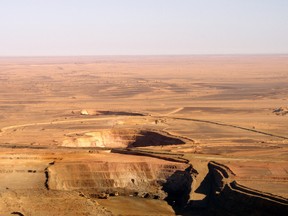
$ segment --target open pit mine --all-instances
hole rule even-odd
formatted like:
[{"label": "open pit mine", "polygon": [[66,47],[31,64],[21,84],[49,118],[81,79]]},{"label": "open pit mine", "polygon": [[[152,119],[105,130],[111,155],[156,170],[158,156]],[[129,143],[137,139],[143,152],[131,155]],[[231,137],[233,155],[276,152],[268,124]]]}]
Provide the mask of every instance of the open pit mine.
[{"label": "open pit mine", "polygon": [[[287,56],[187,57],[116,57],[112,60],[106,57],[60,58],[0,58],[0,215],[39,216],[126,215],[288,215],[288,138],[287,129],[288,115],[285,115],[288,97],[288,81],[287,60]],[[231,70],[240,72],[227,75]],[[178,71],[177,77],[173,74]]]}]

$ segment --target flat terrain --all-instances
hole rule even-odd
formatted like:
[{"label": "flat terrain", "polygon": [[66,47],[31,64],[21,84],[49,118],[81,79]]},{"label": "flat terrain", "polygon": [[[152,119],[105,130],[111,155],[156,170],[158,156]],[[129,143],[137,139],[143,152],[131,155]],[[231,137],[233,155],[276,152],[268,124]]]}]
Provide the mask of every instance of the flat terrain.
[{"label": "flat terrain", "polygon": [[[174,215],[177,210],[171,203],[163,201],[166,192],[161,186],[177,172],[184,172],[190,163],[194,170],[193,181],[186,200],[206,206],[209,186],[202,188],[208,173],[208,162],[214,161],[228,167],[233,173],[233,180],[248,188],[287,199],[288,191],[288,55],[266,55],[258,56],[248,55],[246,56],[194,56],[78,57],[0,58],[0,215],[21,214],[26,215],[69,215]],[[106,199],[98,199],[95,193],[114,189],[121,195]],[[192,183],[191,179],[185,177],[181,182]],[[132,156],[125,153],[126,148],[134,152]]]}]

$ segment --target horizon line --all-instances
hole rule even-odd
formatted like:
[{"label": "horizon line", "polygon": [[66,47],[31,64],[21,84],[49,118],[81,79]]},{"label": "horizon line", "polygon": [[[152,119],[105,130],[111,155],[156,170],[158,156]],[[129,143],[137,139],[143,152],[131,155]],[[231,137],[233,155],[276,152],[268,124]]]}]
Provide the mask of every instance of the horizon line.
[{"label": "horizon line", "polygon": [[216,54],[96,54],[86,55],[79,54],[81,55],[73,55],[75,54],[69,55],[0,55],[0,58],[37,58],[56,57],[147,57],[152,56],[156,57],[167,56],[173,57],[171,56],[260,56],[279,55],[288,55],[288,53],[228,53],[224,54],[218,53],[214,53]]}]

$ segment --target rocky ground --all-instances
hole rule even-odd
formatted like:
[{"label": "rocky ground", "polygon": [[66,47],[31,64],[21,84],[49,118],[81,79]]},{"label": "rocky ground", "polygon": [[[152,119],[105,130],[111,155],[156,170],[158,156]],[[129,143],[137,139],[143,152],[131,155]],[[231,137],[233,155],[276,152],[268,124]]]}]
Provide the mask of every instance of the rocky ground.
[{"label": "rocky ground", "polygon": [[28,58],[22,59],[0,58],[0,215],[187,215],[221,215],[225,214],[238,215],[271,215],[287,213],[288,155],[287,112],[288,89],[287,56],[230,56],[190,57],[143,57],[139,58],[119,57],[112,60],[102,57],[72,58]]}]

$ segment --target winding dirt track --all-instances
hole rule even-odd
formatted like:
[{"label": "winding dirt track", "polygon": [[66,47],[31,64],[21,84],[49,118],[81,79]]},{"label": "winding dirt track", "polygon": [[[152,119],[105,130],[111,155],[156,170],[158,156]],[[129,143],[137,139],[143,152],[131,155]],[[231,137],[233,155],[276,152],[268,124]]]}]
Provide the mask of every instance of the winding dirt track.
[{"label": "winding dirt track", "polygon": [[43,125],[58,124],[62,124],[76,122],[86,122],[93,121],[108,120],[115,119],[115,117],[105,117],[101,118],[97,117],[99,118],[82,119],[65,120],[59,121],[51,121],[47,122],[31,123],[25,124],[15,125],[4,127],[1,129],[0,130],[0,135],[4,133],[9,130],[25,127],[34,126]]},{"label": "winding dirt track", "polygon": [[[169,113],[162,116],[155,116],[156,117],[165,117],[170,119],[179,120],[183,120],[197,122],[208,124],[212,124],[220,126],[229,127],[256,133],[265,135],[277,138],[288,140],[288,137],[281,135],[274,134],[253,129],[235,125],[206,120],[198,119],[186,118],[176,117],[172,117],[166,116],[178,112],[184,108],[179,108]],[[41,125],[60,124],[76,122],[87,122],[91,121],[110,120],[115,119],[115,115],[110,117],[95,118],[83,119],[75,119],[71,120],[53,121],[48,122],[32,123],[18,125],[15,125],[4,127],[0,130],[0,136],[7,131],[13,129],[15,129],[23,127],[36,126]],[[153,117],[155,117],[154,116],[150,115]]]},{"label": "winding dirt track", "polygon": [[228,127],[235,128],[247,131],[261,134],[277,138],[279,138],[283,139],[288,140],[288,137],[280,135],[278,135],[270,133],[257,130],[240,126],[224,123],[217,122],[205,120],[197,119],[184,118],[176,117],[166,117],[168,118],[178,120],[184,120],[196,122],[211,124]]},{"label": "winding dirt track", "polygon": [[158,116],[160,117],[164,117],[176,120],[183,120],[197,122],[209,124],[212,124],[220,126],[230,127],[239,129],[248,131],[265,135],[274,137],[283,139],[288,140],[288,137],[280,135],[274,134],[253,129],[239,126],[225,123],[218,122],[206,120],[200,119],[185,118],[177,117],[170,117],[169,115],[175,114],[176,113],[184,109],[184,107],[180,107],[162,116]]}]

